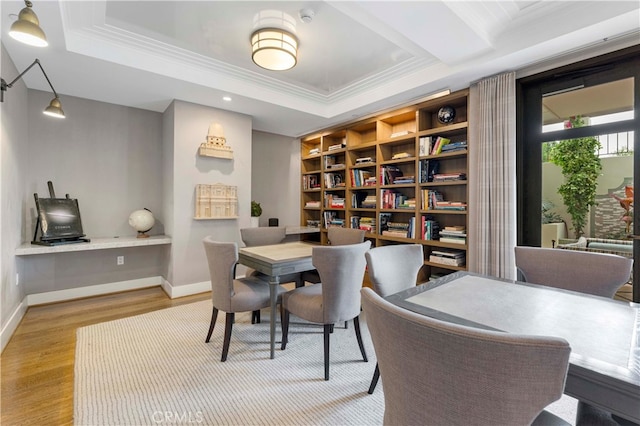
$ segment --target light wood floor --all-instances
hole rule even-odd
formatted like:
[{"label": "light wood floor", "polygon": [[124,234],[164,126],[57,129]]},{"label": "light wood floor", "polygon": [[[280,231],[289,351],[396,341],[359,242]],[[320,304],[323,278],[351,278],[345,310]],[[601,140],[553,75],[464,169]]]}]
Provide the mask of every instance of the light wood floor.
[{"label": "light wood floor", "polygon": [[76,330],[81,327],[144,313],[173,306],[210,299],[210,292],[172,300],[158,287],[145,289],[49,305],[30,307],[16,331],[0,357],[1,371],[0,423],[4,426],[23,425],[73,425],[74,364],[76,339]]}]

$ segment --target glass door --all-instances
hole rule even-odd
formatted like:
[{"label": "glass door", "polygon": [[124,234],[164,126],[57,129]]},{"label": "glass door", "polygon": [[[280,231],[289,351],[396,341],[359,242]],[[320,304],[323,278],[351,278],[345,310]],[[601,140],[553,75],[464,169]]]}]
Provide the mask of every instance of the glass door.
[{"label": "glass door", "polygon": [[[628,60],[619,60],[567,70],[559,70],[543,79],[520,85],[521,103],[518,148],[518,190],[519,244],[547,247],[569,245],[589,251],[612,253],[628,257],[638,257],[640,238],[639,218],[634,213],[637,172],[640,156],[634,148],[639,121],[637,112],[639,102],[638,55]],[[616,298],[637,302],[640,297],[640,283],[632,281],[618,292]],[[640,260],[636,260],[634,268],[638,268]],[[640,271],[633,274],[640,277]]]}]

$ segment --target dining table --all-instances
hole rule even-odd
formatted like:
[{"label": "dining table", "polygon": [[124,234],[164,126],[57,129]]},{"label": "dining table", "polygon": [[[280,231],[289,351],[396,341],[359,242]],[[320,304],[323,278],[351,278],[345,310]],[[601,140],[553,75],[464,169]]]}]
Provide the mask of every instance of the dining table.
[{"label": "dining table", "polygon": [[269,276],[270,300],[270,357],[272,360],[275,356],[275,347],[277,295],[277,288],[280,284],[280,276],[295,273],[299,273],[315,269],[312,263],[312,250],[317,244],[302,241],[260,246],[244,247],[239,249],[239,263],[255,270]]},{"label": "dining table", "polygon": [[438,319],[468,326],[519,334],[554,336],[566,339],[572,348],[564,393],[579,400],[636,423],[640,423],[640,305],[577,292],[461,271],[453,273],[389,296],[386,299],[397,306]]}]

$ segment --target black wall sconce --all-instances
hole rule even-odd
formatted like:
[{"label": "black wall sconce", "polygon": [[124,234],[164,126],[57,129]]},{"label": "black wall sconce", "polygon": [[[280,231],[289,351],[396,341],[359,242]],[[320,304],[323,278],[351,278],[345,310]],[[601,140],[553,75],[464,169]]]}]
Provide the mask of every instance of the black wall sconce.
[{"label": "black wall sconce", "polygon": [[37,64],[41,70],[53,92],[55,96],[51,101],[48,107],[43,112],[44,114],[58,118],[65,118],[58,95],[49,79],[38,58],[33,63],[22,72],[12,81],[8,83],[2,78],[0,78],[1,89],[0,94],[0,102],[4,102],[4,93],[27,72],[34,66]]}]

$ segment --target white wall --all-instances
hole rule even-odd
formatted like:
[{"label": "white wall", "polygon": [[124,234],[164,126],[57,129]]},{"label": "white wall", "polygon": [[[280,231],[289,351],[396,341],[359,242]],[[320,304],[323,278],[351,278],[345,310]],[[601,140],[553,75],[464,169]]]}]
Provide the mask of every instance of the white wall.
[{"label": "white wall", "polygon": [[[169,193],[173,200],[172,204],[166,203],[168,209],[167,216],[173,216],[171,235],[172,239],[170,268],[171,272],[171,284],[175,287],[209,281],[209,274],[202,242],[204,236],[211,235],[221,241],[234,241],[240,243],[239,228],[249,226],[250,220],[251,181],[252,172],[251,151],[251,117],[227,111],[179,101],[174,101],[165,113],[165,129],[173,128],[172,147],[165,146],[165,151],[173,149],[172,158],[164,162],[164,173],[173,177],[164,181],[169,187],[164,189],[165,194]],[[239,218],[218,220],[194,220],[195,198],[195,185],[200,184],[214,184],[217,183],[238,186]],[[233,151],[233,160],[227,159],[198,156],[199,145],[205,142],[210,124],[215,122],[222,125],[227,144]],[[170,143],[170,139],[165,139],[165,143]]]},{"label": "white wall", "polygon": [[293,225],[300,225],[300,144],[299,139],[262,132],[254,131],[252,149],[252,185],[251,189],[252,199],[260,203],[264,213],[260,218],[260,226],[268,226],[268,218],[278,218],[280,226]]}]

